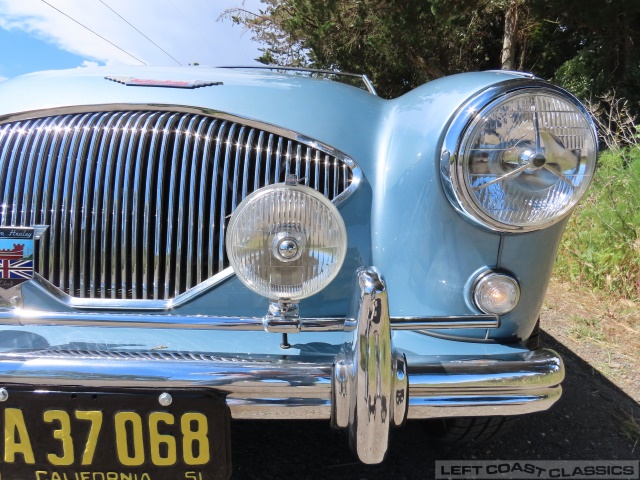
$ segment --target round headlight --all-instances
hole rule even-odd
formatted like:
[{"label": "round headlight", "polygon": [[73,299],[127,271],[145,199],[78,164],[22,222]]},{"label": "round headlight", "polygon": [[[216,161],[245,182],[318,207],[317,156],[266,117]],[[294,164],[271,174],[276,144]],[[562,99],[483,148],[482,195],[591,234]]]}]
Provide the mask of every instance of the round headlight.
[{"label": "round headlight", "polygon": [[452,183],[457,201],[464,212],[494,230],[523,231],[539,229],[555,223],[569,213],[585,192],[594,173],[597,155],[597,138],[592,120],[580,103],[564,91],[548,88],[524,88],[507,93],[480,107],[462,133],[457,153],[449,164],[447,175]]},{"label": "round headlight", "polygon": [[226,246],[228,258],[238,278],[253,291],[274,301],[296,301],[314,294],[324,288],[335,278],[345,258],[347,241],[345,225],[336,207],[326,198],[316,191],[306,186],[278,184],[265,187],[256,191],[243,200],[233,213],[227,231]]}]

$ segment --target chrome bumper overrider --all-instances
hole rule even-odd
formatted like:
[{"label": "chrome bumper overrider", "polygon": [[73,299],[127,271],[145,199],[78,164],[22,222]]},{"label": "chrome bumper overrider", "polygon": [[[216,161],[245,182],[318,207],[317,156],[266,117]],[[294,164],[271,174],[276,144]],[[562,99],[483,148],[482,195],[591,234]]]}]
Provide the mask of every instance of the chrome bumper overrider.
[{"label": "chrome bumper overrider", "polygon": [[378,463],[384,458],[388,445],[390,425],[400,426],[406,418],[429,418],[523,414],[547,409],[560,397],[564,368],[560,357],[552,350],[522,351],[513,354],[457,360],[451,357],[405,354],[393,347],[385,284],[374,269],[363,269],[358,272],[359,297],[354,302],[353,313],[345,320],[344,330],[349,337],[338,356],[301,356],[290,359],[285,356],[234,356],[141,354],[132,356],[94,352],[75,354],[56,352],[0,353],[0,386],[9,391],[19,385],[172,389],[179,388],[208,388],[225,394],[233,419],[330,419],[333,426],[348,429],[352,449],[364,463]]}]

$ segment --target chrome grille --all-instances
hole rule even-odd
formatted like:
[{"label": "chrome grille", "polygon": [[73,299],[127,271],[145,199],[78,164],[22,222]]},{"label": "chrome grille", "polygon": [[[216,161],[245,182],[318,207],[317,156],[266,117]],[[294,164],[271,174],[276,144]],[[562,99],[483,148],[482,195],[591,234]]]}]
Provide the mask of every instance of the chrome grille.
[{"label": "chrome grille", "polygon": [[48,225],[37,250],[37,272],[59,288],[74,297],[114,299],[171,299],[228,267],[224,244],[225,230],[229,217],[240,201],[258,188],[284,180],[286,174],[295,173],[308,185],[332,199],[344,192],[353,180],[353,173],[348,162],[315,146],[224,117],[169,111],[111,111],[59,115],[0,124],[0,223],[4,226]]}]

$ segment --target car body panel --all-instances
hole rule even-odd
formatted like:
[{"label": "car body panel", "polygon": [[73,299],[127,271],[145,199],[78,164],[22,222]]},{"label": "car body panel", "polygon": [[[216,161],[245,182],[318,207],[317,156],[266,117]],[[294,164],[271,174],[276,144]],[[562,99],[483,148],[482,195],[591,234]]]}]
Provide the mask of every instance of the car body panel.
[{"label": "car body panel", "polygon": [[[309,316],[341,315],[349,302],[341,293],[350,283],[355,269],[362,265],[377,265],[389,286],[390,315],[400,317],[480,314],[468,297],[469,280],[480,270],[499,266],[499,253],[501,241],[508,247],[510,239],[462,220],[443,193],[439,177],[437,161],[447,125],[467,100],[492,85],[517,79],[520,75],[498,72],[462,74],[431,82],[399,98],[386,101],[359,89],[326,80],[312,79],[261,71],[193,68],[125,68],[93,68],[35,74],[4,82],[0,87],[0,118],[26,117],[33,111],[64,111],[70,106],[92,110],[94,105],[130,108],[153,106],[185,106],[203,111],[221,112],[274,125],[330,146],[348,155],[363,171],[363,180],[354,193],[339,206],[348,228],[349,243],[347,259],[340,274],[328,288],[311,298],[302,301],[302,314]],[[173,309],[172,313],[188,315],[204,311],[219,315],[259,316],[264,314],[267,302],[248,290],[234,277],[220,285]],[[520,308],[504,319],[500,328],[488,332],[475,330],[448,332],[457,335],[519,340],[533,329],[545,288],[523,289]],[[541,233],[550,249],[530,249],[531,255],[514,262],[513,274],[534,285],[547,280],[548,268],[540,269],[541,262],[552,257],[562,229],[557,227]],[[193,89],[127,86],[106,80],[106,76],[136,76],[151,79],[220,81],[224,84]],[[536,234],[517,235],[517,249],[530,240],[537,245]],[[63,311],[70,307],[48,299],[49,309]]]}]

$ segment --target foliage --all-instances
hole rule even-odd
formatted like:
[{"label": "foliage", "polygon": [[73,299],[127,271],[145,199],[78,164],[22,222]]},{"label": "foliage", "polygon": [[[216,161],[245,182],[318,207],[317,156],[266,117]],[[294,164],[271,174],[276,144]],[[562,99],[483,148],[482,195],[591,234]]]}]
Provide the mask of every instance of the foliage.
[{"label": "foliage", "polygon": [[265,8],[253,13],[237,9],[226,13],[234,22],[244,24],[265,47],[259,61],[267,64],[304,65],[319,68],[337,69],[368,74],[382,96],[393,97],[437,77],[470,69],[477,70],[493,68],[492,58],[498,58],[500,53],[501,19],[499,13],[487,11],[471,11],[443,18],[434,6],[435,2],[409,2],[402,0],[261,0]]},{"label": "foliage", "polygon": [[[551,2],[544,0],[426,0],[418,1],[396,0],[262,0],[260,11],[250,12],[242,8],[228,10],[225,15],[236,23],[242,24],[265,46],[260,61],[267,64],[307,66],[365,73],[370,76],[382,97],[394,97],[434,78],[464,71],[500,68],[504,57],[503,46],[512,45],[512,63],[517,69],[531,72],[565,86],[583,98],[599,96],[614,88],[635,106],[640,98],[640,26],[640,2],[635,0],[558,0]],[[513,31],[504,27],[509,13],[515,13],[516,22]]]},{"label": "foliage", "polygon": [[598,168],[590,191],[570,220],[560,248],[556,265],[556,273],[601,291],[627,298],[640,298],[640,207],[640,143],[623,149],[606,151],[601,155]]},{"label": "foliage", "polygon": [[640,51],[637,47],[640,37],[640,2],[636,0],[558,0],[551,2],[544,0],[531,0],[536,2],[535,10],[539,17],[556,26],[542,47],[552,49],[556,58],[546,57],[546,65],[540,64],[541,69],[535,72],[567,88],[584,99],[593,96],[599,96],[613,89],[617,91],[618,95],[629,99],[635,108],[640,100]]},{"label": "foliage", "polygon": [[618,96],[615,91],[611,91],[595,100],[588,99],[585,103],[596,123],[601,142],[609,149],[615,151],[624,156],[629,151],[633,152],[633,148],[625,150],[624,147],[636,145],[640,145],[640,126],[636,122],[636,118],[632,115],[630,102],[625,98]]}]

